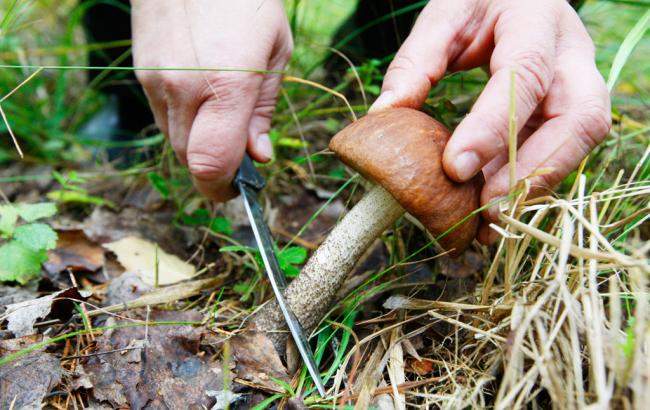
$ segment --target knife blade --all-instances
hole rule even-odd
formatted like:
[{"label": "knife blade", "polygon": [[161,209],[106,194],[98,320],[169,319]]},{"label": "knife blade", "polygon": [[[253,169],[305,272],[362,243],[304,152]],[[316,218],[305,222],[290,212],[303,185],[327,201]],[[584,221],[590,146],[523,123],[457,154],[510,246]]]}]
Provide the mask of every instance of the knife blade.
[{"label": "knife blade", "polygon": [[272,288],[277,302],[299,352],[308,370],[321,397],[326,397],[325,388],[304,330],[297,318],[287,303],[283,293],[287,285],[285,276],[279,265],[274,249],[274,242],[267,224],[263,218],[263,211],[258,199],[259,192],[265,187],[265,180],[257,171],[249,155],[245,154],[234,180],[235,188],[239,190],[254,234],[267,276]]}]

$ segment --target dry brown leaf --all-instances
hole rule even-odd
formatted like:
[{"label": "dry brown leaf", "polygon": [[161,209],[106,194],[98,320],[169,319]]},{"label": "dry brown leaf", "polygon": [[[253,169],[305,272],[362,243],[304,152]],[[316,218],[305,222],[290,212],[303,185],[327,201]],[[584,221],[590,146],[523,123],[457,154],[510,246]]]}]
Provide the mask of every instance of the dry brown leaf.
[{"label": "dry brown leaf", "polygon": [[[59,360],[52,355],[42,351],[35,351],[23,357],[19,358],[0,367],[0,409],[40,409],[44,397],[57,385],[61,382],[63,372]],[[41,340],[42,336],[33,335],[0,342],[0,356],[20,350]]]},{"label": "dry brown leaf", "polygon": [[407,365],[406,369],[410,371],[415,373],[420,376],[425,376],[431,374],[434,370],[434,365],[433,361],[424,359],[422,360],[412,359],[407,360]]},{"label": "dry brown leaf", "polygon": [[139,237],[129,236],[114,242],[104,244],[103,246],[113,252],[122,266],[128,271],[135,273],[142,278],[143,282],[152,286],[156,284],[156,261],[157,263],[158,285],[168,285],[192,278],[197,275],[196,268],[192,265],[183,261],[179,258],[166,252],[155,244]]},{"label": "dry brown leaf", "polygon": [[104,263],[104,251],[102,247],[89,241],[85,234],[80,230],[67,230],[65,231],[58,231],[58,239],[56,248],[48,252],[48,261],[44,264],[44,268],[50,273],[53,274],[65,271],[69,269],[73,271],[95,271],[102,267]]},{"label": "dry brown leaf", "polygon": [[[189,325],[163,325],[146,327],[142,326],[118,328],[97,337],[97,353],[108,352],[112,353],[93,355],[82,362],[86,374],[93,387],[90,393],[94,399],[112,406],[136,409],[147,408],[209,408],[215,400],[207,396],[207,391],[223,389],[221,363],[211,360],[210,355],[199,354],[199,348],[203,330]],[[198,322],[204,317],[197,311],[184,312],[152,310],[148,320],[152,322]]]},{"label": "dry brown leaf", "polygon": [[35,299],[16,303],[8,306],[5,314],[1,319],[6,319],[8,323],[6,328],[17,337],[33,334],[37,331],[33,327],[37,320],[49,317],[66,320],[74,313],[74,301],[85,301],[91,294],[83,291],[79,292],[75,286],[46,296]]},{"label": "dry brown leaf", "polygon": [[262,332],[248,331],[231,339],[231,346],[236,365],[235,371],[239,378],[249,381],[261,388],[273,391],[281,391],[284,389],[270,378],[272,378],[289,381],[288,373],[277,352],[271,340]]}]

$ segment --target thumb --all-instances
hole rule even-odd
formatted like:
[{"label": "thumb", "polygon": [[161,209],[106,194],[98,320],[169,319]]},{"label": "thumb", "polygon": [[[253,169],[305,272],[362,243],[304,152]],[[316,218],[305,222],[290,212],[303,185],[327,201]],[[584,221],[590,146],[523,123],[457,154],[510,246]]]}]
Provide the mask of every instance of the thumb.
[{"label": "thumb", "polygon": [[467,10],[467,3],[454,0],[443,0],[428,3],[418,18],[410,34],[389,66],[385,75],[381,95],[370,108],[370,112],[396,106],[418,108],[423,104],[432,86],[436,84],[445,74],[449,61],[461,51],[458,37],[461,28],[467,25],[473,14]]}]

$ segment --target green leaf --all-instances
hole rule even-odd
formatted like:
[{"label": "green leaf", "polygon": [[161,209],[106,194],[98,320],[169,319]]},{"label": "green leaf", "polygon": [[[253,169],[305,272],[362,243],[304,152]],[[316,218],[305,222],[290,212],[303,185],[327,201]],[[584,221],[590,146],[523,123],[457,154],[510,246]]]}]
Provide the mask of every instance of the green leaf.
[{"label": "green leaf", "polygon": [[[299,265],[305,262],[307,255],[306,249],[297,246],[293,246],[278,252],[277,247],[275,252],[277,256],[279,265],[282,270],[287,277],[296,277],[300,272],[300,268],[293,265]],[[259,250],[257,248],[239,245],[234,245],[232,246],[224,246],[220,248],[220,252],[250,252],[255,258],[259,266],[263,268],[263,262],[260,256]]]},{"label": "green leaf", "polygon": [[304,263],[307,257],[307,249],[297,246],[292,246],[287,248],[280,251],[279,255],[279,259],[289,264],[300,264]]},{"label": "green leaf", "polygon": [[338,179],[342,180],[346,179],[346,172],[344,167],[338,167],[328,172],[328,176]]},{"label": "green leaf", "polygon": [[269,137],[273,145],[275,145],[279,139],[280,138],[280,134],[278,130],[276,129],[271,129],[269,132]]},{"label": "green leaf", "polygon": [[22,244],[24,246],[34,251],[47,250],[55,248],[57,240],[57,233],[49,226],[42,223],[33,223],[19,226],[15,229],[14,236],[15,240]]},{"label": "green leaf", "polygon": [[297,277],[300,273],[300,269],[292,265],[282,265],[281,263],[281,267],[286,277],[293,278]]},{"label": "green leaf", "polygon": [[90,195],[85,192],[69,190],[55,190],[47,194],[48,198],[57,202],[64,203],[89,204],[103,206],[107,206],[111,208],[115,208],[115,205],[111,202],[100,197]]},{"label": "green leaf", "polygon": [[226,218],[222,217],[216,217],[211,220],[209,227],[213,232],[221,233],[227,235],[231,235],[233,232],[230,221]]},{"label": "green leaf", "polygon": [[219,249],[220,252],[246,252],[257,253],[259,252],[257,248],[249,247],[250,246],[236,245],[231,245],[229,246],[224,246]]},{"label": "green leaf", "polygon": [[380,94],[381,88],[379,85],[374,84],[364,85],[365,90],[370,94],[376,96]]},{"label": "green leaf", "polygon": [[47,218],[51,217],[57,213],[57,209],[55,204],[50,202],[43,202],[45,203],[27,204],[22,203],[17,205],[16,206],[17,211],[21,218],[27,222],[31,222],[35,221],[39,219]]},{"label": "green leaf", "polygon": [[160,194],[163,199],[168,199],[170,195],[170,190],[169,185],[166,179],[162,176],[156,172],[150,172],[146,175],[153,188]]},{"label": "green leaf", "polygon": [[281,268],[287,277],[295,277],[299,275],[301,269],[293,265],[299,265],[305,262],[307,255],[307,251],[303,247],[294,246],[281,250],[278,254],[278,262]]},{"label": "green leaf", "polygon": [[16,281],[22,284],[26,284],[31,279],[38,276],[40,272],[42,263],[47,260],[47,255],[45,251],[34,251],[24,246],[16,240],[13,240],[1,246],[0,247],[0,282],[9,281]]},{"label": "green leaf", "polygon": [[192,226],[205,225],[207,224],[210,218],[210,214],[207,209],[199,208],[194,211],[190,214],[184,213],[181,216],[181,220],[184,224]]},{"label": "green leaf", "polygon": [[86,183],[86,179],[79,177],[75,171],[71,171],[64,175],[60,173],[53,169],[52,174],[53,178],[60,184],[63,189],[86,193],[88,191],[83,188],[74,184]]},{"label": "green leaf", "polygon": [[616,55],[613,61],[607,81],[607,87],[610,92],[611,93],[616,83],[625,64],[628,60],[634,49],[644,36],[645,32],[650,26],[650,11],[648,9],[626,36],[618,50]]},{"label": "green leaf", "polygon": [[18,213],[16,209],[13,205],[5,205],[0,207],[0,233],[8,236],[12,235],[15,228],[18,216]]},{"label": "green leaf", "polygon": [[210,218],[210,212],[206,209],[201,208],[194,211],[191,215],[185,214],[181,215],[181,220],[184,224],[192,226],[205,226],[215,232],[227,235],[231,235],[233,231],[230,221],[227,218],[221,217]]},{"label": "green leaf", "polygon": [[300,148],[304,148],[308,146],[308,144],[300,139],[298,138],[282,137],[277,140],[277,145],[279,146],[297,149]]},{"label": "green leaf", "polygon": [[280,379],[270,376],[270,379],[285,389],[285,390],[291,397],[295,396],[295,392],[289,383],[281,379]]},{"label": "green leaf", "polygon": [[271,404],[280,399],[285,395],[282,394],[275,394],[271,396],[260,402],[254,406],[251,410],[264,410],[268,408]]},{"label": "green leaf", "polygon": [[243,294],[247,293],[250,287],[250,283],[245,281],[243,282],[239,282],[233,285],[233,291],[239,294]]}]

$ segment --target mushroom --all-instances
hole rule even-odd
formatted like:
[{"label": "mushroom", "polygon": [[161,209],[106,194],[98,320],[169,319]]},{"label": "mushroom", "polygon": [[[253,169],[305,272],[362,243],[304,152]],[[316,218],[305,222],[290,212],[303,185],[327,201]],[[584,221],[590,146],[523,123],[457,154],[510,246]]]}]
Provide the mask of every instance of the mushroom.
[{"label": "mushroom", "polygon": [[[344,163],[375,184],[332,231],[307,262],[299,276],[286,288],[285,295],[288,303],[305,329],[313,329],[329,309],[335,295],[358,260],[378,236],[406,212],[417,218],[433,236],[440,235],[465,218],[478,207],[481,176],[463,184],[456,183],[447,178],[442,168],[442,153],[451,134],[443,125],[422,112],[407,108],[393,108],[369,114],[340,131],[330,142],[330,147]],[[478,218],[473,216],[439,241],[442,247],[456,255],[469,245],[476,233]],[[286,328],[283,317],[276,302],[268,303],[253,319],[252,324],[257,331],[276,331]],[[267,334],[280,352],[286,340],[286,332],[275,332]]]}]

